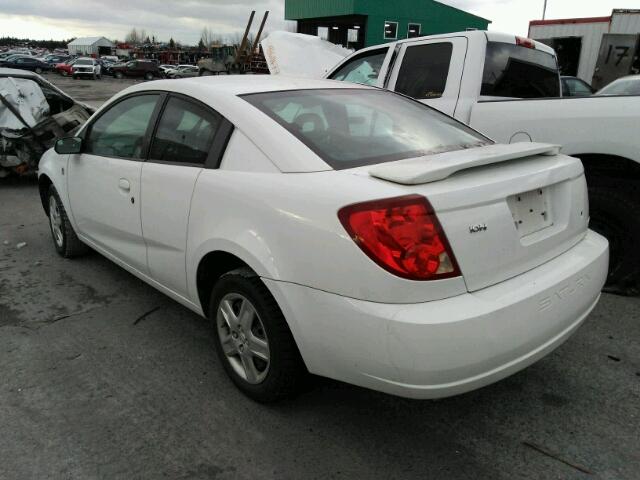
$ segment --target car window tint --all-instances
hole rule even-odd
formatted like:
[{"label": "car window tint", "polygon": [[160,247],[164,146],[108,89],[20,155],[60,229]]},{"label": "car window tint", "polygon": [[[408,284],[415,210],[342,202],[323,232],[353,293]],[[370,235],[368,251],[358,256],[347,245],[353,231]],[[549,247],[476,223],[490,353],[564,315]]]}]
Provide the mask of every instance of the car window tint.
[{"label": "car window tint", "polygon": [[213,112],[191,102],[179,98],[171,97],[168,102],[163,113],[154,138],[150,154],[150,159],[155,160],[192,164],[204,164],[209,154],[215,134],[220,123],[220,116]]},{"label": "car window tint", "polygon": [[481,91],[481,95],[486,96],[514,98],[543,98],[560,96],[560,82],[556,59],[552,54],[539,50],[518,45],[500,42],[488,42],[487,46]]},{"label": "car window tint", "polygon": [[340,169],[417,157],[448,151],[465,149],[490,143],[486,138],[454,120],[418,102],[399,95],[374,89],[320,89],[249,94],[242,97],[261,110],[291,133],[335,169]]},{"label": "car window tint", "polygon": [[108,110],[92,125],[86,142],[85,153],[103,156],[137,159],[142,158],[144,140],[153,112],[160,95],[151,95],[142,95],[126,99],[116,104]]},{"label": "car window tint", "polygon": [[452,54],[453,45],[449,42],[412,46],[407,48],[398,77],[395,90],[400,93],[419,99],[440,98],[445,90]]},{"label": "car window tint", "polygon": [[381,68],[389,48],[385,48],[366,52],[355,57],[332,74],[330,78],[336,80],[369,85],[375,85],[380,74]]},{"label": "car window tint", "polygon": [[568,83],[570,91],[574,95],[591,95],[592,92],[588,85],[581,81],[576,79],[567,79],[566,82]]}]

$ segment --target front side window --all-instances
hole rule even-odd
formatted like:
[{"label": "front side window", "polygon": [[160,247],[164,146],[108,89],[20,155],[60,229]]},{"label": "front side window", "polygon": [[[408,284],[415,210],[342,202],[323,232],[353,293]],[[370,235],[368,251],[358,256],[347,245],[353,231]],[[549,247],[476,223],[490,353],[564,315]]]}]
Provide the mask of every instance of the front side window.
[{"label": "front side window", "polygon": [[552,54],[536,49],[514,44],[499,42],[488,42],[481,91],[481,95],[485,96],[515,98],[544,98],[560,96],[560,85],[559,74],[556,59]]},{"label": "front side window", "polygon": [[416,157],[453,150],[458,150],[491,143],[488,139],[449,117],[418,102],[390,92],[371,89],[319,89],[263,93],[244,95],[244,99],[262,111],[282,126],[306,145],[334,169],[343,169]]},{"label": "front side window", "polygon": [[149,94],[129,98],[117,103],[98,118],[91,126],[85,141],[85,153],[102,156],[132,159],[140,159],[144,156],[143,148],[145,136],[149,127],[149,123],[159,98],[158,94]]},{"label": "front side window", "polygon": [[448,42],[411,46],[407,48],[404,56],[395,87],[395,91],[417,99],[431,99],[441,97],[445,89],[452,56],[453,44]]},{"label": "front side window", "polygon": [[354,57],[333,73],[330,78],[336,80],[367,85],[374,85],[377,83],[388,48],[384,48],[365,52]]},{"label": "front side window", "polygon": [[220,124],[220,116],[203,107],[176,97],[171,97],[168,101],[161,118],[153,141],[149,158],[153,160],[190,164],[204,164],[210,152],[215,134]]}]

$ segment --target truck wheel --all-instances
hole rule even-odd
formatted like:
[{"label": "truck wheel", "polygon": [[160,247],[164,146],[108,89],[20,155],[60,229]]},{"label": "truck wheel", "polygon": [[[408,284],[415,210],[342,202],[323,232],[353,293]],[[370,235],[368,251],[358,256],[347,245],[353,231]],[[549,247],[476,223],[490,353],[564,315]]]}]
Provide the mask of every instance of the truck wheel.
[{"label": "truck wheel", "polygon": [[153,80],[154,78],[153,74],[151,72],[147,72],[144,77],[146,81],[147,80]]},{"label": "truck wheel", "polygon": [[604,291],[625,295],[637,295],[640,291],[640,251],[638,247],[640,243],[640,214],[640,202],[633,195],[631,191],[595,185],[589,188],[590,216],[590,227],[604,236],[609,240],[610,251],[609,272]]},{"label": "truck wheel", "polygon": [[65,258],[72,258],[86,253],[89,249],[85,244],[80,241],[72,227],[60,198],[54,186],[50,185],[48,193],[48,209],[50,228],[55,248],[59,255]]},{"label": "truck wheel", "polygon": [[122,79],[123,77],[123,76],[122,72],[118,72],[120,71],[116,72],[114,76],[118,79]]},{"label": "truck wheel", "polygon": [[214,342],[217,354],[225,370],[235,385],[249,397],[261,403],[273,402],[297,393],[308,375],[295,342],[282,313],[275,300],[258,276],[248,268],[242,268],[229,272],[221,277],[212,290],[209,317],[212,321]]}]

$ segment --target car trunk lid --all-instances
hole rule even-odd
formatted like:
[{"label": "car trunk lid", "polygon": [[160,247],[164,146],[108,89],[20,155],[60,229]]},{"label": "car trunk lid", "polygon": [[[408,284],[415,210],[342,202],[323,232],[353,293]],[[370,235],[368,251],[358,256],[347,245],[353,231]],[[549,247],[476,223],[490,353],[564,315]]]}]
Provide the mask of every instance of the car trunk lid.
[{"label": "car trunk lid", "polygon": [[427,157],[378,165],[369,168],[369,174],[378,179],[404,185],[408,193],[416,193],[426,196],[432,205],[448,238],[463,275],[469,291],[475,291],[500,282],[541,265],[569,249],[585,236],[588,223],[587,194],[582,165],[579,160],[558,154],[558,147],[538,144],[516,144],[512,145],[494,145],[439,154]]}]

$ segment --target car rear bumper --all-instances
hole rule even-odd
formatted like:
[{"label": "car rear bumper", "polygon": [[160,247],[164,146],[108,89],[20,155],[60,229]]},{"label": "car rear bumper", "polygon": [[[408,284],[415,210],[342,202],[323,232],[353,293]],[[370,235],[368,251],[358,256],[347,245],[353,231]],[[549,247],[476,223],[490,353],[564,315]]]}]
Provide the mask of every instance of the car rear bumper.
[{"label": "car rear bumper", "polygon": [[384,304],[352,299],[295,284],[265,279],[290,324],[304,360],[310,372],[396,395],[414,398],[434,398],[450,396],[476,389],[504,378],[532,364],[563,343],[582,323],[597,303],[608,270],[608,241],[590,230],[585,238],[570,250],[550,261],[519,276],[482,290],[442,300],[416,304]]}]

